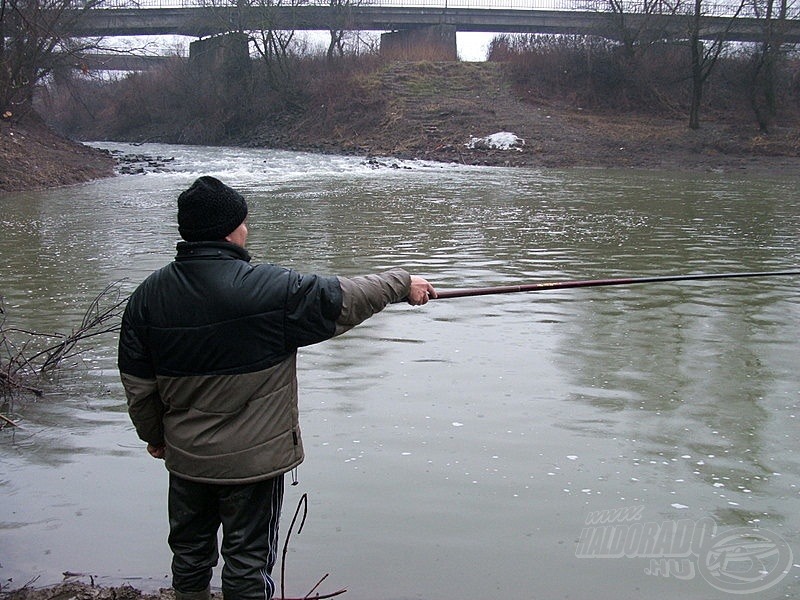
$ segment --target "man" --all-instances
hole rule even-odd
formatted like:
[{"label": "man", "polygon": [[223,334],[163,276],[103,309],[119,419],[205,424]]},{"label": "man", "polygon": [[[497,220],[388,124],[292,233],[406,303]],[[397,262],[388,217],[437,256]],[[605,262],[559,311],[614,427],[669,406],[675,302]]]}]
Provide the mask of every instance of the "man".
[{"label": "man", "polygon": [[406,299],[411,305],[423,305],[437,293],[426,280],[398,269],[379,274],[353,278],[308,276],[270,264],[252,266],[245,245],[247,237],[247,205],[243,196],[213,177],[203,176],[178,197],[179,241],[175,261],[150,275],[130,297],[121,324],[118,363],[131,418],[150,455],[164,460],[169,473],[169,542],[173,555],[173,585],[177,600],[208,600],[213,567],[218,562],[217,531],[222,525],[222,589],[225,600],[269,600],[275,591],[271,574],[276,558],[279,513],[283,497],[283,475],[304,460],[298,417],[296,349],[339,335],[396,301]]}]

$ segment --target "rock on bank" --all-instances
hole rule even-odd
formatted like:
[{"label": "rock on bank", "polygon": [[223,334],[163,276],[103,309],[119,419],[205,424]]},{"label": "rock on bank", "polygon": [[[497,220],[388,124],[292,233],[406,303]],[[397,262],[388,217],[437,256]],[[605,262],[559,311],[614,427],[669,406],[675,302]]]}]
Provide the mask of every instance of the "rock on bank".
[{"label": "rock on bank", "polygon": [[115,160],[108,153],[64,138],[58,135],[32,113],[20,119],[14,118],[0,121],[0,192],[40,189],[79,183],[114,175]]}]

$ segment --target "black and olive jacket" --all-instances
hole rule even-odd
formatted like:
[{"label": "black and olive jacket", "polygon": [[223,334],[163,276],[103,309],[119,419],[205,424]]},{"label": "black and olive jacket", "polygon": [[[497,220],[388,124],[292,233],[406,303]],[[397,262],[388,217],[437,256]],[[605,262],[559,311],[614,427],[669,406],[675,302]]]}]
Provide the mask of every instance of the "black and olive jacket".
[{"label": "black and olive jacket", "polygon": [[165,464],[171,473],[190,480],[215,483],[250,483],[285,473],[304,460],[299,424],[296,367],[296,349],[337,336],[408,294],[411,275],[400,269],[363,277],[346,278],[305,275],[270,264],[250,265],[250,255],[241,247],[225,242],[179,243],[176,260],[149,276],[130,297],[123,317],[119,343],[118,364],[127,398],[129,413],[140,438],[152,445],[166,445]]}]

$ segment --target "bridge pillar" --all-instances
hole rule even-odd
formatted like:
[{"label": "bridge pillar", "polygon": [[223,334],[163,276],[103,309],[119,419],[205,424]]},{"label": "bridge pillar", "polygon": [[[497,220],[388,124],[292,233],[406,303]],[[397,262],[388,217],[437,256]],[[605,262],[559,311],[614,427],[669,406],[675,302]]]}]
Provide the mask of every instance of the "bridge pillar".
[{"label": "bridge pillar", "polygon": [[430,27],[402,30],[381,34],[381,55],[391,60],[418,61],[422,60],[437,61],[457,61],[456,28],[451,25],[436,25]]},{"label": "bridge pillar", "polygon": [[227,84],[234,83],[246,77],[250,71],[250,61],[247,34],[234,32],[194,41],[190,44],[189,61],[190,69],[200,78],[213,78]]}]

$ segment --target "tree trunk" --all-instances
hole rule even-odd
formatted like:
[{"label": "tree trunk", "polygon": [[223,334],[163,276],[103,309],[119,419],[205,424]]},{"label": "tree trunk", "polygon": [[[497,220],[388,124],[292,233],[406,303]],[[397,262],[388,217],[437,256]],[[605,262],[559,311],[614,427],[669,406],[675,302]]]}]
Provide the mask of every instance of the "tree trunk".
[{"label": "tree trunk", "polygon": [[777,81],[782,42],[780,32],[787,15],[787,0],[781,0],[776,19],[774,13],[775,5],[774,0],[767,0],[764,18],[764,31],[765,39],[755,56],[751,81],[750,102],[755,114],[760,130],[766,133],[770,130],[777,115],[777,105],[778,85]]},{"label": "tree trunk", "polygon": [[702,57],[703,51],[702,42],[698,39],[692,39],[692,59],[691,64],[692,76],[691,80],[692,84],[689,117],[689,128],[695,130],[699,129],[700,125],[700,108],[702,100],[704,79],[702,69]]},{"label": "tree trunk", "polygon": [[330,36],[330,40],[326,54],[327,61],[332,62],[336,58],[340,58],[344,55],[343,40],[345,31],[341,30],[334,30],[329,30]]}]

